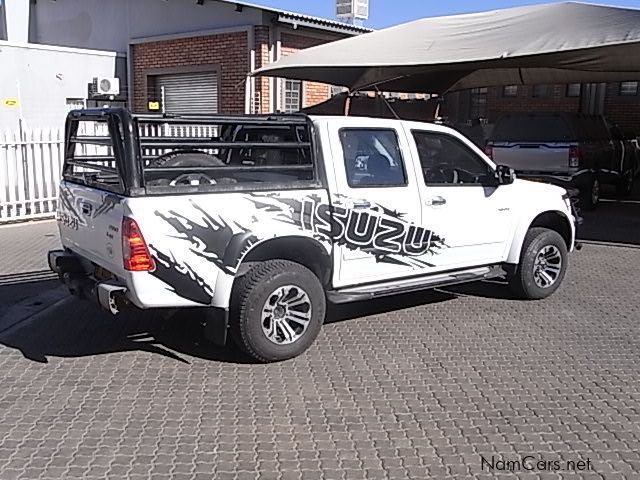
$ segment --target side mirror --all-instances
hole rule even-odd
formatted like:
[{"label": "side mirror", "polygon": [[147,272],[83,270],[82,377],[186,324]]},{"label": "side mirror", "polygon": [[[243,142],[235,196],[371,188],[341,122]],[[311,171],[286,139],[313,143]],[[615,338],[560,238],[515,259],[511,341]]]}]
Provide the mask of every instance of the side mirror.
[{"label": "side mirror", "polygon": [[513,183],[516,179],[516,175],[514,169],[505,165],[498,165],[495,172],[495,177],[497,181],[498,185],[509,185]]}]

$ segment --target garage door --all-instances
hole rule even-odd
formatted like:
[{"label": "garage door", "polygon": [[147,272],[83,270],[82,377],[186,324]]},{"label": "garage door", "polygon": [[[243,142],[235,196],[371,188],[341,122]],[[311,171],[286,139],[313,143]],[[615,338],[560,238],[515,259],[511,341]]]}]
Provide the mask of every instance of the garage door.
[{"label": "garage door", "polygon": [[156,86],[158,94],[160,95],[164,86],[164,110],[168,113],[186,114],[193,113],[206,113],[211,114],[218,113],[218,76],[216,72],[201,72],[195,73],[160,75],[156,77]]}]

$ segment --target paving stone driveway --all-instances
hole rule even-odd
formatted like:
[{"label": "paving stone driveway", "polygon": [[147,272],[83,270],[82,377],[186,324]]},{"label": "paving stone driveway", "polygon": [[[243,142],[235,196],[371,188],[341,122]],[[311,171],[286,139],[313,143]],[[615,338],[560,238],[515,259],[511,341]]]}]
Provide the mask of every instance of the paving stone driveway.
[{"label": "paving stone driveway", "polygon": [[[113,318],[98,313],[90,306],[70,298],[0,337],[0,479],[123,479],[264,479],[540,478],[640,478],[640,297],[638,290],[639,247],[589,245],[572,256],[571,270],[563,288],[553,298],[540,302],[511,301],[499,285],[471,285],[444,292],[424,293],[333,309],[317,343],[306,355],[291,361],[268,366],[251,364],[232,349],[213,349],[200,340],[197,318],[161,319],[157,314],[139,313]],[[567,471],[569,461],[588,469],[577,472]]]}]

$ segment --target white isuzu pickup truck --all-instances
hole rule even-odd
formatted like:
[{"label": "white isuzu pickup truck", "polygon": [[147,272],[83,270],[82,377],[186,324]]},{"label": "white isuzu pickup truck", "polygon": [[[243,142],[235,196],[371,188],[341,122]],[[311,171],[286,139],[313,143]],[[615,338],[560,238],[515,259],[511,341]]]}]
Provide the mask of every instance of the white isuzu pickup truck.
[{"label": "white isuzu pickup truck", "polygon": [[[158,309],[201,308],[207,336],[224,345],[228,331],[239,346],[257,361],[270,362],[298,356],[312,344],[325,320],[326,302],[348,302],[506,275],[518,296],[525,299],[544,299],[559,287],[567,270],[568,252],[574,249],[576,216],[567,192],[559,187],[515,179],[512,169],[495,165],[483,152],[454,130],[437,125],[387,119],[293,115],[253,116],[136,116],[123,109],[75,110],[67,117],[64,172],[60,190],[57,218],[64,250],[49,252],[49,264],[75,295],[93,299],[115,315],[123,308]],[[209,132],[206,137],[193,135],[194,130]]]}]

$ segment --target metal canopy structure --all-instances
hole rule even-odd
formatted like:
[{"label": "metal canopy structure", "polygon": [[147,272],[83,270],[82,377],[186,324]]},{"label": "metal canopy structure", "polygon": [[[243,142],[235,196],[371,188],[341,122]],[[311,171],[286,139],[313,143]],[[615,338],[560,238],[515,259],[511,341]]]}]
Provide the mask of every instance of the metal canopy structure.
[{"label": "metal canopy structure", "polygon": [[252,75],[264,75],[319,82],[347,87],[351,92],[377,88],[387,91],[437,93],[477,87],[507,85],[551,83],[583,83],[634,80],[640,77],[640,10],[569,2],[521,7],[462,15],[428,18],[303,50],[255,71]]}]

